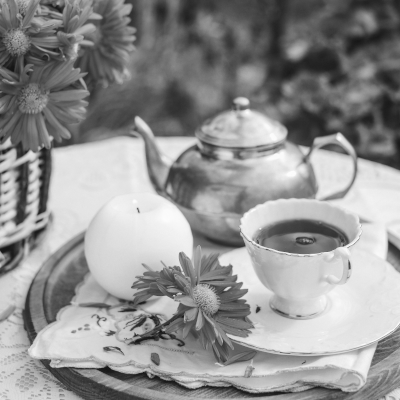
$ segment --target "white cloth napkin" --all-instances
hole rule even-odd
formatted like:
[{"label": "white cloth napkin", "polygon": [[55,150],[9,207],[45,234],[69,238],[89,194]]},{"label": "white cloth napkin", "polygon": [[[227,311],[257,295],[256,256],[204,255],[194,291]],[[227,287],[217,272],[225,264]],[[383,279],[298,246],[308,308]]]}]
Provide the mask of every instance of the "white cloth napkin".
[{"label": "white cloth napkin", "polygon": [[[348,392],[358,390],[365,384],[376,344],[343,354],[319,357],[305,357],[287,356],[258,352],[252,361],[238,363],[223,367],[216,364],[212,354],[202,349],[198,342],[189,339],[182,348],[176,339],[144,342],[140,345],[127,345],[123,340],[132,336],[131,328],[139,316],[145,315],[145,323],[134,331],[140,333],[146,323],[150,327],[154,323],[150,316],[155,314],[161,319],[170,317],[176,309],[176,303],[166,298],[150,301],[143,305],[142,310],[132,311],[126,310],[129,304],[120,304],[117,299],[109,295],[89,275],[84,283],[78,287],[76,295],[71,305],[66,307],[59,312],[56,322],[50,325],[40,332],[29,350],[31,357],[39,359],[50,359],[52,367],[100,368],[107,366],[119,372],[134,374],[145,372],[151,377],[155,375],[167,380],[173,380],[189,388],[197,388],[205,385],[214,386],[234,386],[243,390],[254,393],[281,391],[302,391],[314,386],[337,388]],[[385,258],[387,251],[387,239],[385,227],[379,224],[365,224],[362,238],[356,246]],[[113,305],[110,309],[81,307],[77,304],[97,302]],[[247,349],[237,345],[235,350],[239,352]],[[111,351],[104,351],[103,347],[108,347]]]}]

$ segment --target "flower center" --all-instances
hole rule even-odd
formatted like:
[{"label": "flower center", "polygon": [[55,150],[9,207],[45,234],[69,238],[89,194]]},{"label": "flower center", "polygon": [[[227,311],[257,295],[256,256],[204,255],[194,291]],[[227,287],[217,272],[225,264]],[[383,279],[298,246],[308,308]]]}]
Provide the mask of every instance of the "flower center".
[{"label": "flower center", "polygon": [[6,32],[3,37],[3,42],[5,46],[7,51],[13,56],[18,56],[26,54],[30,46],[30,39],[28,35],[26,35],[24,31],[18,28],[16,29],[11,29]]},{"label": "flower center", "polygon": [[214,289],[210,285],[206,284],[201,284],[196,286],[193,290],[193,299],[198,306],[205,314],[209,315],[213,315],[218,311],[220,304],[220,300]]},{"label": "flower center", "polygon": [[46,106],[48,102],[48,94],[41,89],[38,84],[34,83],[30,83],[23,87],[20,92],[17,99],[19,106],[20,111],[27,114],[36,114],[42,111]]}]

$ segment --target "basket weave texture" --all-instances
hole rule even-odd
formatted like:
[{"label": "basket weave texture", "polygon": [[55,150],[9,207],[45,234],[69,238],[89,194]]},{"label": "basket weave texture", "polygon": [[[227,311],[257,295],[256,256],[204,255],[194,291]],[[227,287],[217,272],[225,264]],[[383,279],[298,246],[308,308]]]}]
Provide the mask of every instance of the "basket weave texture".
[{"label": "basket weave texture", "polygon": [[36,153],[30,152],[24,152],[21,145],[14,146],[9,139],[4,144],[0,144],[0,249],[5,258],[0,265],[0,275],[14,268],[37,240],[49,221],[50,214],[47,208],[48,193],[51,171],[51,150],[43,149]]}]

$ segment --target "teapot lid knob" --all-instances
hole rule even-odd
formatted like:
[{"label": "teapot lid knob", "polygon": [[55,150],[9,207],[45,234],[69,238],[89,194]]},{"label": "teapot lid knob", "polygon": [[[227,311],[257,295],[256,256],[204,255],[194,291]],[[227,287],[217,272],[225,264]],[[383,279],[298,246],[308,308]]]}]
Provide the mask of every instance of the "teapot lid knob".
[{"label": "teapot lid knob", "polygon": [[233,108],[235,111],[239,111],[246,110],[250,108],[250,100],[244,97],[238,97],[233,100]]},{"label": "teapot lid knob", "polygon": [[233,106],[231,110],[225,111],[208,120],[196,130],[196,137],[203,143],[209,144],[218,147],[242,149],[259,147],[268,148],[274,147],[284,142],[287,135],[287,131],[285,127],[262,113],[255,110],[250,109],[250,101],[245,97],[238,97],[233,100]]}]

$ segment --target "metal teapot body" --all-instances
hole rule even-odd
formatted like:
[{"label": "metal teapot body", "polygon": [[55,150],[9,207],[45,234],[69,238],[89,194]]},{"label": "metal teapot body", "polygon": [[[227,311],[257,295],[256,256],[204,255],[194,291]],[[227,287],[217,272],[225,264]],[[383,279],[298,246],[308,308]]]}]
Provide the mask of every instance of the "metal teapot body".
[{"label": "metal teapot body", "polygon": [[234,101],[234,111],[221,114],[216,118],[205,123],[196,133],[198,144],[184,151],[173,164],[169,166],[158,150],[148,126],[140,119],[136,119],[136,131],[145,139],[147,164],[151,180],[158,193],[164,196],[177,205],[187,218],[192,228],[212,240],[229,245],[243,245],[239,232],[239,221],[243,214],[251,208],[266,201],[282,198],[315,198],[318,190],[318,186],[312,166],[309,159],[313,149],[327,144],[336,143],[343,147],[353,157],[355,169],[349,186],[330,198],[341,197],[350,189],[356,174],[356,156],[353,148],[341,134],[318,138],[308,154],[304,155],[298,146],[286,140],[286,129],[280,124],[257,112],[248,113],[248,99],[239,98]]}]

